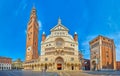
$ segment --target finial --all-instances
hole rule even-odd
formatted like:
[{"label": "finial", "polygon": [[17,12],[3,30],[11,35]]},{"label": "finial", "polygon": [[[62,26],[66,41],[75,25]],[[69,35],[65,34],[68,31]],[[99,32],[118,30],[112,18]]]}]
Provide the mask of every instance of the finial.
[{"label": "finial", "polygon": [[45,34],[45,32],[42,33]]},{"label": "finial", "polygon": [[61,24],[61,20],[59,16],[58,20],[58,24]]},{"label": "finial", "polygon": [[35,5],[33,2],[32,11],[35,11],[36,10]]},{"label": "finial", "polygon": [[77,32],[73,33],[76,34],[77,34]]},{"label": "finial", "polygon": [[32,10],[31,13],[32,14],[36,13],[35,5],[33,4]]}]

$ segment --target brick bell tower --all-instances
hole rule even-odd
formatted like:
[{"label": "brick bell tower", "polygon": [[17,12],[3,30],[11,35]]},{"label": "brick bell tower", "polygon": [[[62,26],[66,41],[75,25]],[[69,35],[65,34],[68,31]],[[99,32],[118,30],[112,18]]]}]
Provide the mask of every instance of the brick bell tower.
[{"label": "brick bell tower", "polygon": [[27,34],[26,47],[26,61],[29,61],[33,59],[37,59],[39,55],[38,54],[38,36],[39,26],[37,20],[36,10],[35,7],[33,7],[31,12],[30,19],[28,23],[27,30]]}]

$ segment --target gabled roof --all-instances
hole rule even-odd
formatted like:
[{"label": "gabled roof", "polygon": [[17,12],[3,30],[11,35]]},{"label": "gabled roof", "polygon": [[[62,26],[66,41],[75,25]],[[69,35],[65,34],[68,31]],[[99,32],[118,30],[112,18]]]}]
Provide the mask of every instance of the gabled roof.
[{"label": "gabled roof", "polygon": [[67,28],[63,25],[61,23],[61,19],[59,17],[58,22],[58,24],[50,30],[53,31],[58,31],[62,30],[65,31],[69,31],[68,28]]}]

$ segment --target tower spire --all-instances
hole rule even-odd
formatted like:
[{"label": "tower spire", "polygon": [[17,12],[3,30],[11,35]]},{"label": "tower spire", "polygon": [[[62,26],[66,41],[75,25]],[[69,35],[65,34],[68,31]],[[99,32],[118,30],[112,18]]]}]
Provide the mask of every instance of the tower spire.
[{"label": "tower spire", "polygon": [[44,42],[46,38],[46,36],[45,32],[43,32],[42,37],[42,41]]},{"label": "tower spire", "polygon": [[32,9],[31,13],[34,12],[36,12],[36,9],[34,3]]},{"label": "tower spire", "polygon": [[78,35],[76,31],[74,34],[74,40],[77,41],[78,41]]},{"label": "tower spire", "polygon": [[32,21],[36,21],[37,19],[35,6],[33,5],[31,12],[30,18]]},{"label": "tower spire", "polygon": [[61,24],[61,20],[59,16],[58,20],[58,24]]}]

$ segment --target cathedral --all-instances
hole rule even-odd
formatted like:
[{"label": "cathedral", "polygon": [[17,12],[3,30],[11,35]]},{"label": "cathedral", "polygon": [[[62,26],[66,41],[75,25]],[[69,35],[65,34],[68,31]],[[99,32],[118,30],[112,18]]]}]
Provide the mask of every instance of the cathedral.
[{"label": "cathedral", "polygon": [[32,9],[29,22],[28,22],[26,38],[26,59],[23,66],[25,70],[34,70],[41,71],[43,70],[50,71],[67,70],[65,71],[77,70],[81,70],[81,64],[79,56],[80,55],[78,47],[78,36],[76,32],[75,31],[74,36],[70,35],[69,33],[69,29],[63,25],[61,20],[59,17],[57,24],[51,29],[50,30],[50,34],[46,36],[45,32],[44,31],[41,37],[43,37],[42,38],[40,46],[41,47],[40,52],[40,56],[38,53],[38,39],[39,25],[37,19],[36,10],[37,9],[33,8]]}]

